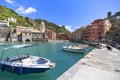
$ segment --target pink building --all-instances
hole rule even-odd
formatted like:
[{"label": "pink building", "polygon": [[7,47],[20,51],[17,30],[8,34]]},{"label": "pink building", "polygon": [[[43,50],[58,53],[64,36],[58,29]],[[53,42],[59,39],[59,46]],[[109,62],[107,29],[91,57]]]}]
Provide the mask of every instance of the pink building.
[{"label": "pink building", "polygon": [[73,35],[74,41],[80,41],[78,40],[87,41],[97,41],[101,39],[104,39],[106,36],[106,32],[110,30],[111,26],[110,22],[108,20],[98,19],[94,21],[89,25],[88,25],[85,27],[80,28],[75,31]]},{"label": "pink building", "polygon": [[47,35],[49,40],[56,40],[56,33],[54,31],[50,30],[47,29],[45,32]]},{"label": "pink building", "polygon": [[104,28],[103,24],[104,20],[102,19],[98,19],[94,21],[94,22],[87,26],[85,30],[83,31],[82,36],[82,40],[85,41],[97,41],[101,38],[104,37],[102,33],[104,32]]},{"label": "pink building", "polygon": [[70,34],[60,33],[58,34],[57,35],[57,39],[60,40],[69,40],[70,38]]}]

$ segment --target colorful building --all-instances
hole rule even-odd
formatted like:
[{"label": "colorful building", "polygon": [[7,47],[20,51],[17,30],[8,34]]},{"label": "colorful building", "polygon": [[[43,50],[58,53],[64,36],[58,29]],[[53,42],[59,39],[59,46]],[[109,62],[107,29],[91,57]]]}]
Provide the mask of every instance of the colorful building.
[{"label": "colorful building", "polygon": [[2,21],[4,20],[0,20],[0,27],[8,27],[9,25],[9,21],[4,21],[6,20]]},{"label": "colorful building", "polygon": [[52,30],[47,29],[45,32],[48,37],[49,40],[56,40],[56,33]]},{"label": "colorful building", "polygon": [[83,30],[84,32],[85,27],[80,28],[76,29],[74,33],[72,35],[73,41],[75,41],[80,42],[82,38]]},{"label": "colorful building", "polygon": [[7,21],[0,20],[0,39],[1,37],[0,41],[7,41],[7,37],[9,36],[10,30],[9,26],[9,22]]},{"label": "colorful building", "polygon": [[18,41],[25,41],[23,42],[28,41],[32,41],[36,42],[41,41],[48,41],[48,38],[45,32],[45,26],[44,22],[41,22],[39,29],[36,29],[29,27],[17,26],[16,29],[16,33],[18,37]]},{"label": "colorful building", "polygon": [[29,27],[17,26],[16,29],[16,34],[19,35],[24,31],[25,32],[26,31],[27,32],[31,31]]},{"label": "colorful building", "polygon": [[111,26],[111,24],[109,20],[98,19],[94,21],[90,24],[85,27],[80,28],[75,31],[74,33],[74,37],[75,41],[81,41],[79,40],[86,41],[98,41],[102,39],[105,39],[106,35],[106,31],[107,32],[110,30]]},{"label": "colorful building", "polygon": [[70,38],[70,34],[60,33],[57,34],[57,39],[60,40],[69,40]]}]

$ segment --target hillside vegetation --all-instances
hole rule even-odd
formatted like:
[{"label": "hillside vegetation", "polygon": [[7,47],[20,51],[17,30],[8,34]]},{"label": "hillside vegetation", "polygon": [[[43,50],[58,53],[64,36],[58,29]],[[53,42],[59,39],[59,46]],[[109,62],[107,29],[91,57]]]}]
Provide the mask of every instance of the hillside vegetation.
[{"label": "hillside vegetation", "polygon": [[114,41],[118,43],[120,43],[120,12],[117,12],[112,16],[106,18],[109,19],[112,24],[112,26],[110,30],[107,34],[107,38]]},{"label": "hillside vegetation", "polygon": [[46,20],[38,19],[34,19],[34,20],[28,17],[25,17],[21,16],[15,12],[15,11],[4,6],[0,5],[0,20],[7,20],[9,16],[10,17],[18,19],[17,20],[17,22],[16,23],[10,22],[10,26],[14,27],[18,26],[33,27],[37,29],[40,25],[40,24],[43,20],[45,23],[46,28],[52,30],[57,33],[65,33],[69,34],[71,32],[69,31],[64,27],[66,26],[62,26],[62,27],[54,23],[50,22]]}]

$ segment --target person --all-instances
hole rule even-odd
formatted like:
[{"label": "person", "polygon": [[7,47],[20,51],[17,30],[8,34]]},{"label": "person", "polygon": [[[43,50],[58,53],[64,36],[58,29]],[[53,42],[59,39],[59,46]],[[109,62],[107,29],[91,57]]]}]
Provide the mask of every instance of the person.
[{"label": "person", "polygon": [[102,49],[103,48],[101,44],[99,42],[97,46],[98,49]]},{"label": "person", "polygon": [[116,43],[115,42],[111,42],[111,46],[114,47],[116,47]]},{"label": "person", "polygon": [[112,50],[112,47],[108,45],[107,44],[107,49],[110,50]]}]

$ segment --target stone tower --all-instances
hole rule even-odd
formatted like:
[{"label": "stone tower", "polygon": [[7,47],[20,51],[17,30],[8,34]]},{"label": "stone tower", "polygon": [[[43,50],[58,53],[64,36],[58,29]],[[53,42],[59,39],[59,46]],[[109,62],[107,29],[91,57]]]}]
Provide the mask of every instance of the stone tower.
[{"label": "stone tower", "polygon": [[108,18],[112,16],[112,13],[110,12],[108,12],[107,16]]},{"label": "stone tower", "polygon": [[45,33],[45,23],[42,21],[40,25],[40,31],[41,33]]}]

